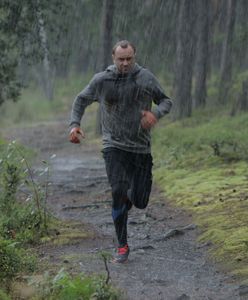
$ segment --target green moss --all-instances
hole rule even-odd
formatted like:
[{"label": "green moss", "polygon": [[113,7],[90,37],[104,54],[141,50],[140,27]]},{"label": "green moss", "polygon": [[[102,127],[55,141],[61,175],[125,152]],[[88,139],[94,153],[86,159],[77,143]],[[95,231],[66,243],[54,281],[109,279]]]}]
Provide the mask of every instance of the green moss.
[{"label": "green moss", "polygon": [[[195,222],[202,228],[201,242],[211,241],[212,245],[211,254],[213,258],[223,263],[228,270],[243,277],[248,275],[248,269],[243,267],[240,262],[248,262],[248,220],[247,216],[248,202],[248,144],[247,127],[243,125],[248,123],[248,113],[232,118],[224,115],[209,119],[206,115],[202,119],[197,116],[183,121],[170,124],[166,121],[160,121],[160,127],[155,132],[153,137],[154,171],[154,179],[172,203],[192,212]],[[219,149],[215,154],[214,145]]]},{"label": "green moss", "polygon": [[41,242],[43,243],[52,244],[58,246],[65,245],[70,244],[68,245],[76,244],[80,242],[84,239],[90,238],[90,237],[94,236],[94,232],[92,232],[81,223],[77,222],[61,221],[54,219],[53,219],[51,223],[49,225],[49,231],[48,235],[43,237]]},{"label": "green moss", "polygon": [[242,265],[240,265],[238,269],[237,267],[232,273],[238,277],[241,278],[241,279],[243,283],[244,284],[248,284],[247,273],[248,275],[248,268],[246,263],[246,266],[243,266],[243,262]]},{"label": "green moss", "polygon": [[75,231],[74,229],[74,232],[62,232],[58,237],[53,240],[53,244],[55,245],[59,245],[74,244],[80,242],[80,240],[87,238],[89,238],[89,235],[85,232]]}]

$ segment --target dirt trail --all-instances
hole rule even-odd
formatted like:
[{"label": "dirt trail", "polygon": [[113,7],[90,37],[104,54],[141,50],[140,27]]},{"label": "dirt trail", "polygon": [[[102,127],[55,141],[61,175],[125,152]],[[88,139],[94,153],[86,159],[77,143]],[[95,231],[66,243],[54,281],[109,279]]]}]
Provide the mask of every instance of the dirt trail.
[{"label": "dirt trail", "polygon": [[[234,279],[220,272],[207,258],[206,252],[209,245],[200,245],[196,241],[199,232],[186,213],[169,206],[158,189],[153,188],[151,200],[147,209],[143,210],[131,209],[128,226],[129,242],[131,248],[130,261],[125,265],[108,264],[112,281],[123,290],[123,294],[130,300],[148,299],[183,300],[225,300],[248,299],[248,295],[241,296],[241,289]],[[82,239],[73,244],[49,247],[43,246],[42,252],[45,260],[49,260],[50,264],[57,264],[78,272],[105,272],[105,268],[102,260],[99,256],[99,252],[103,250],[113,253],[114,247],[113,239],[114,235],[114,230],[111,217],[111,197],[104,166],[99,147],[91,144],[86,139],[80,146],[69,144],[67,136],[67,126],[65,122],[60,121],[26,128],[13,129],[11,138],[21,142],[40,151],[38,162],[48,160],[55,153],[56,157],[50,160],[52,169],[49,205],[52,212],[60,218],[81,221],[91,232],[91,238]],[[37,164],[36,168],[41,167]]]}]

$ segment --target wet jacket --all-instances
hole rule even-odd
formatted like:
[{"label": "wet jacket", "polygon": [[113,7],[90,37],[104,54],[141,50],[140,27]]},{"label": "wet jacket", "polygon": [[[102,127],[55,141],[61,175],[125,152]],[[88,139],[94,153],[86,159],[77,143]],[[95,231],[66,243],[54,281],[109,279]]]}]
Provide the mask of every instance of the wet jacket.
[{"label": "wet jacket", "polygon": [[[135,64],[131,72],[127,74],[123,74],[119,73],[115,65],[111,65],[104,71],[96,74],[85,88],[78,95],[74,101],[72,109],[70,125],[72,127],[80,126],[80,122],[86,107],[95,101],[99,101],[101,114],[103,139],[103,148],[113,147],[131,152],[144,153],[150,153],[151,149],[150,144],[151,140],[150,131],[141,127],[142,110],[152,111],[158,119],[170,112],[172,102],[165,94],[154,75],[150,71]],[[152,109],[152,101],[157,105]]]}]

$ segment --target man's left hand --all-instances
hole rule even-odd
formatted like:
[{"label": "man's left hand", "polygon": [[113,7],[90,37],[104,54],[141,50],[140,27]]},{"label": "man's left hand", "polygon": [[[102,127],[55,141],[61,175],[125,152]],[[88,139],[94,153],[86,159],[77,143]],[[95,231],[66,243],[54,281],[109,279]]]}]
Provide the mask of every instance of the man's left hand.
[{"label": "man's left hand", "polygon": [[142,128],[146,129],[150,129],[157,123],[157,119],[155,115],[151,112],[149,111],[142,111],[142,113],[141,124]]}]

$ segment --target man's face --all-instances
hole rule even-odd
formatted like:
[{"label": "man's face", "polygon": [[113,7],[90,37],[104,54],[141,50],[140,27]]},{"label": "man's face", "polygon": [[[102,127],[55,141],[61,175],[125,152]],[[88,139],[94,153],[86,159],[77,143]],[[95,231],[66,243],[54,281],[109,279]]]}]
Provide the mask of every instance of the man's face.
[{"label": "man's face", "polygon": [[125,74],[131,71],[135,63],[135,56],[133,48],[130,46],[126,47],[128,48],[123,48],[119,46],[116,49],[114,54],[112,55],[113,61],[117,68],[119,72]]}]

